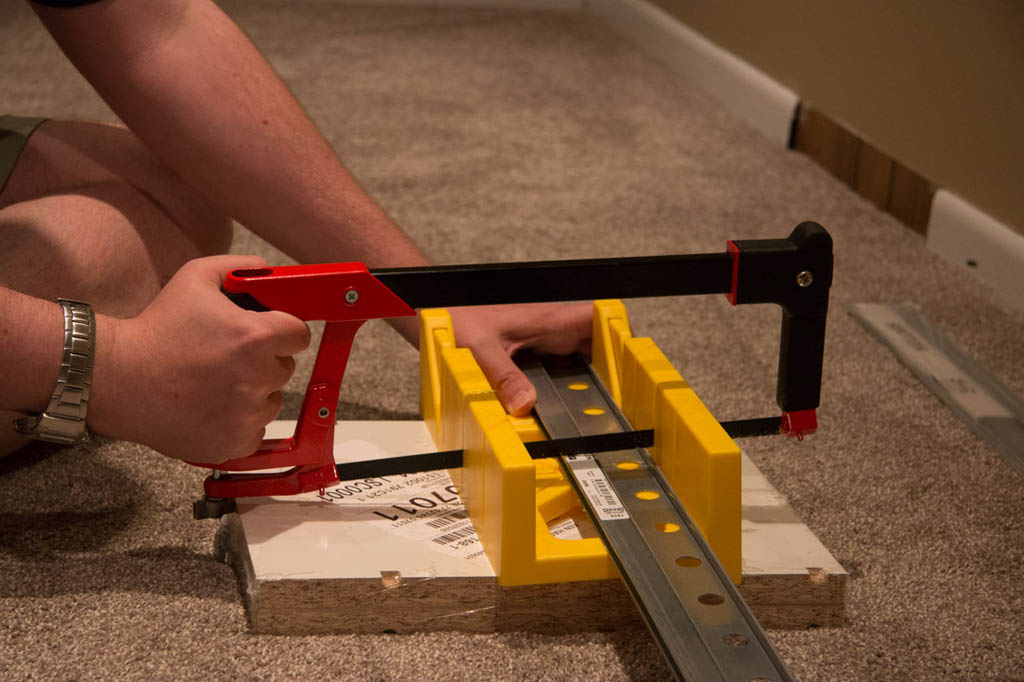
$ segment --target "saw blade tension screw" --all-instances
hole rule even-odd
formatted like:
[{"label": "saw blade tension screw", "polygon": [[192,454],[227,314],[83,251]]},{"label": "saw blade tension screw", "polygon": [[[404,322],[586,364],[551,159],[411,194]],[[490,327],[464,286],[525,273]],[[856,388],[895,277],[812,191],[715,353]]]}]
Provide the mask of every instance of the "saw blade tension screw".
[{"label": "saw blade tension screw", "polygon": [[803,288],[809,287],[813,282],[813,274],[809,271],[804,270],[798,273],[796,280],[798,285]]},{"label": "saw blade tension screw", "polygon": [[319,418],[323,419],[328,417],[330,413],[329,409],[326,407],[321,407],[318,411]]},{"label": "saw blade tension screw", "polygon": [[351,288],[346,290],[344,294],[344,300],[348,305],[352,305],[356,304],[359,299],[359,293],[355,288]]}]

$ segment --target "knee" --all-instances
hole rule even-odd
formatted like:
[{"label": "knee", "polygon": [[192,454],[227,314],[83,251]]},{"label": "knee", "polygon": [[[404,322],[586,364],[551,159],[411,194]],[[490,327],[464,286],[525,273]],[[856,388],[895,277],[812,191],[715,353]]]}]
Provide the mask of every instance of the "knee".
[{"label": "knee", "polygon": [[232,242],[233,228],[232,220],[191,183],[181,178],[136,137],[131,131],[118,126],[117,130],[125,158],[132,160],[123,164],[120,178],[137,187],[161,209],[195,247],[201,256],[226,254]]},{"label": "knee", "polygon": [[95,143],[87,151],[118,179],[136,188],[157,205],[195,247],[201,256],[224,254],[230,248],[233,231],[232,221],[191,183],[180,177],[132,132],[120,125],[110,126],[93,126],[88,129],[94,133]]}]

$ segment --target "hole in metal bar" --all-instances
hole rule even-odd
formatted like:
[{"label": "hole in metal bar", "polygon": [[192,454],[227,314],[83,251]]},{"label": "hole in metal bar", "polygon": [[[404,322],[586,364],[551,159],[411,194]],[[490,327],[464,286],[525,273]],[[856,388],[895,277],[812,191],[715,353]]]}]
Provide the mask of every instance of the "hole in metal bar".
[{"label": "hole in metal bar", "polygon": [[683,556],[676,559],[675,562],[678,565],[682,567],[691,568],[700,566],[702,562],[699,558],[690,556]]},{"label": "hole in metal bar", "polygon": [[715,593],[704,593],[697,598],[699,602],[706,605],[719,605],[724,603],[725,599],[722,595]]},{"label": "hole in metal bar", "polygon": [[655,528],[660,531],[666,533],[672,533],[676,532],[680,530],[680,526],[678,524],[668,522],[656,524]]},{"label": "hole in metal bar", "polygon": [[722,639],[727,646],[740,647],[749,645],[750,641],[746,636],[736,633],[731,633],[723,636]]},{"label": "hole in metal bar", "polygon": [[635,496],[639,499],[644,500],[653,500],[657,499],[661,496],[658,492],[651,490],[644,490],[637,492]]},{"label": "hole in metal bar", "polygon": [[617,463],[616,465],[618,469],[630,471],[638,469],[640,467],[640,463],[635,461],[629,460],[625,460]]},{"label": "hole in metal bar", "polygon": [[604,409],[597,407],[588,407],[583,410],[584,414],[592,416],[597,416],[602,415],[606,412]]},{"label": "hole in metal bar", "polygon": [[567,385],[569,389],[575,391],[581,391],[589,389],[589,384],[582,382],[574,382]]}]

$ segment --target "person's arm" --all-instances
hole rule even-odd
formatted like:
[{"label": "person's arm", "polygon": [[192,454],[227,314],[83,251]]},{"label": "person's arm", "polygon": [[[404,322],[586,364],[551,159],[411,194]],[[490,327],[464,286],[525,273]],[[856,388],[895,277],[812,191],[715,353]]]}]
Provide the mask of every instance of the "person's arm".
[{"label": "person's arm", "polygon": [[0,411],[37,413],[46,408],[57,379],[62,356],[63,322],[61,308],[56,302],[47,302],[0,286],[0,348],[5,349],[0,355],[0,374],[3,378],[4,386],[0,393]]},{"label": "person's arm", "polygon": [[240,29],[210,0],[103,0],[94,4],[65,10],[35,5],[37,13],[69,58],[132,131],[173,170],[221,210],[301,262],[321,262],[325,259],[359,260],[371,267],[426,265],[425,257],[364,191],[345,168],[283,83]]},{"label": "person's arm", "polygon": [[[36,6],[36,11],[67,55],[127,125],[178,175],[204,194],[215,206],[301,262],[360,261],[372,267],[426,265],[428,260],[373,201],[347,171],[289,91],[241,30],[212,2],[208,0],[105,0],[70,10]],[[590,333],[578,334],[590,314],[587,306],[574,306],[553,315],[551,306],[526,306],[505,312],[462,310],[456,314],[456,333],[470,346],[505,406],[517,415],[527,413],[534,401],[534,389],[507,356],[529,336],[529,345],[565,346],[565,338],[585,343]],[[414,345],[418,342],[416,321],[403,318],[392,323]]]},{"label": "person's arm", "polygon": [[[276,417],[283,400],[280,390],[294,371],[295,362],[291,356],[309,346],[310,331],[303,321],[282,312],[254,313],[235,306],[221,292],[222,276],[232,269],[264,266],[264,260],[249,256],[220,256],[189,261],[139,316],[124,320],[96,314],[94,364],[86,421],[90,429],[100,434],[148,445],[166,455],[187,461],[216,463],[250,454],[260,446],[265,425]],[[0,414],[32,414],[45,410],[56,382],[62,354],[63,324],[60,306],[0,286],[0,373],[5,379],[0,395]],[[5,423],[2,436],[12,433]]]}]

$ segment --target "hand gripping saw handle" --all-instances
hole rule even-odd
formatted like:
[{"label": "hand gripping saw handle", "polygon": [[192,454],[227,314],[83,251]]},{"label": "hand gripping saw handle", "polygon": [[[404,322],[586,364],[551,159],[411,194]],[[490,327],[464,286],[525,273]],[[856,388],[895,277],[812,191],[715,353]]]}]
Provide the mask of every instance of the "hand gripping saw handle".
[{"label": "hand gripping saw handle", "polygon": [[[749,421],[774,423],[782,433],[799,437],[816,430],[815,408],[819,405],[828,296],[832,278],[832,239],[823,227],[805,221],[785,239],[729,241],[726,253],[386,269],[369,271],[361,262],[273,267],[232,271],[224,281],[224,292],[239,305],[254,310],[281,310],[306,321],[327,321],[293,437],[267,440],[253,455],[206,467],[218,470],[203,483],[207,499],[295,494],[324,488],[338,480],[333,453],[335,417],[342,379],[354,336],[365,320],[414,315],[419,308],[724,293],[732,303],[776,303],[783,309],[777,396],[783,417]],[[282,468],[287,470],[270,473],[228,473]]]}]

